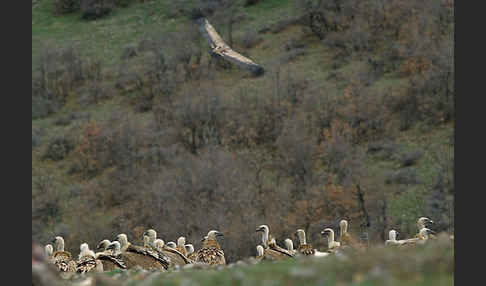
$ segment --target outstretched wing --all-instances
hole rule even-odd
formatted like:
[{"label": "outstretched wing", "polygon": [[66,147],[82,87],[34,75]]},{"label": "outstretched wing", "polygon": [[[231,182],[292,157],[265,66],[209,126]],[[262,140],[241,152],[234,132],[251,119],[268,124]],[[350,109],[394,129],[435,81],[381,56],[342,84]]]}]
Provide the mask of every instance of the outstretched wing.
[{"label": "outstretched wing", "polygon": [[212,53],[217,55],[228,61],[233,63],[242,68],[248,69],[253,75],[258,76],[263,75],[264,71],[263,68],[246,57],[238,53],[233,50],[226,44],[206,18],[202,18],[198,20],[201,32],[208,41],[212,49]]}]

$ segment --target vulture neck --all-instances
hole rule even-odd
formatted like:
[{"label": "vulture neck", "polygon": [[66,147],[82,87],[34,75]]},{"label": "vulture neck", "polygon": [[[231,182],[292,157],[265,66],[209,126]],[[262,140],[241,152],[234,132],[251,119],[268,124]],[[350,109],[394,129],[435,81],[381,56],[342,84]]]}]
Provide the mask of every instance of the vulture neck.
[{"label": "vulture neck", "polygon": [[328,239],[328,243],[330,246],[333,242],[334,244],[334,232],[329,232]]},{"label": "vulture neck", "polygon": [[300,245],[306,245],[306,239],[305,232],[301,231],[298,236],[299,236]]},{"label": "vulture neck", "polygon": [[264,248],[268,248],[268,243],[269,235],[268,231],[269,232],[267,228],[264,228],[264,230],[262,234],[262,243]]}]

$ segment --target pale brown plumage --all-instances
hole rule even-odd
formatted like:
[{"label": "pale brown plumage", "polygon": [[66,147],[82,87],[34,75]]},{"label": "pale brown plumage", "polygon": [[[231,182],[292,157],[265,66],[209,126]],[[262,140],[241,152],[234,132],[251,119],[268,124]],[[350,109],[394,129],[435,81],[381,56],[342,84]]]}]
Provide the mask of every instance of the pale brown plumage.
[{"label": "pale brown plumage", "polygon": [[[50,263],[45,255],[45,247],[44,249],[39,245],[33,242],[32,243],[32,286],[66,286],[65,281],[59,276],[61,276],[56,267],[51,263]],[[65,275],[69,273],[64,272]],[[6,284],[11,284],[7,282]]]},{"label": "pale brown plumage", "polygon": [[121,254],[122,258],[126,265],[128,269],[138,266],[142,267],[144,269],[148,270],[167,269],[169,264],[165,257],[161,257],[154,251],[144,247],[140,246],[132,245],[127,239],[126,234],[119,234],[116,239],[120,242],[121,246]]},{"label": "pale brown plumage", "polygon": [[64,272],[76,272],[76,263],[75,261],[71,259],[71,255],[69,252],[63,251],[57,251],[53,253],[52,258],[55,265],[58,269],[59,271]]},{"label": "pale brown plumage", "polygon": [[186,257],[187,257],[187,255],[185,247],[185,237],[179,237],[177,241],[177,245],[176,249],[183,255]]},{"label": "pale brown plumage", "polygon": [[203,240],[203,244],[201,249],[197,253],[196,258],[196,262],[203,263],[211,265],[225,265],[226,263],[224,253],[220,247],[217,241],[216,237],[224,235],[217,230],[212,230],[208,232],[208,234]]},{"label": "pale brown plumage", "polygon": [[87,243],[83,243],[80,247],[80,252],[77,263],[76,269],[78,273],[97,272],[102,272],[103,270],[103,266],[101,262],[102,261],[97,260],[93,251],[89,249],[89,247]]},{"label": "pale brown plumage", "polygon": [[59,271],[64,272],[76,272],[76,262],[73,260],[70,252],[64,250],[64,239],[60,236],[56,236],[53,241],[54,245],[56,246],[56,250],[52,255],[52,261]]}]

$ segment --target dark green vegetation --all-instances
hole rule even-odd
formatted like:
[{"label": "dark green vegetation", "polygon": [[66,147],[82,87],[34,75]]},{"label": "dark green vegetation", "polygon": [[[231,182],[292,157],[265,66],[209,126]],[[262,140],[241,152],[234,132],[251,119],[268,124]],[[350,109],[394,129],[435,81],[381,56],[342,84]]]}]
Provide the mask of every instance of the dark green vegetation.
[{"label": "dark green vegetation", "polygon": [[[67,249],[77,256],[80,243],[87,242],[92,248],[101,240],[122,232],[133,242],[141,245],[141,232],[152,226],[166,242],[183,235],[198,249],[201,237],[213,228],[226,233],[222,244],[228,262],[255,254],[255,246],[260,242],[254,228],[265,222],[280,241],[291,236],[297,228],[305,228],[309,242],[323,250],[327,244],[318,233],[329,225],[336,230],[338,219],[348,218],[351,233],[356,236],[366,231],[371,243],[382,243],[391,228],[398,230],[401,239],[415,235],[417,217],[426,216],[435,220],[434,230],[453,232],[454,184],[453,180],[454,106],[453,18],[450,3],[446,1],[363,0],[289,1],[263,0],[246,8],[242,2],[221,0],[191,1],[129,1],[125,4],[113,3],[111,10],[95,19],[84,18],[80,8],[68,13],[55,14],[52,0],[39,0],[32,8],[32,230],[34,240],[46,244],[55,234],[64,236]],[[265,76],[255,78],[210,56],[208,46],[190,19],[202,14],[206,16],[229,45],[265,68]]]},{"label": "dark green vegetation", "polygon": [[[237,266],[230,269],[213,270],[185,270],[178,272],[165,273],[155,272],[146,272],[134,270],[122,271],[116,271],[100,274],[89,274],[89,276],[108,278],[114,280],[122,285],[213,285],[321,285],[326,286],[349,285],[371,286],[388,285],[414,285],[443,286],[454,285],[454,245],[447,241],[434,245],[429,245],[415,249],[389,249],[379,248],[373,249],[364,255],[353,255],[344,260],[335,257],[320,259],[305,259],[275,263],[263,262],[257,265]],[[96,285],[111,285],[102,282],[98,279]]]}]

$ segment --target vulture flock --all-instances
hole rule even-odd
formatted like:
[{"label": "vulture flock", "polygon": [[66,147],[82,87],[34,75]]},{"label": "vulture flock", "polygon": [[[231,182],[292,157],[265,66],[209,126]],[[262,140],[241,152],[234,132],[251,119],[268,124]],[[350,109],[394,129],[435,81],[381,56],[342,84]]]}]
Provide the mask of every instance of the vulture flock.
[{"label": "vulture flock", "polygon": [[[141,268],[147,270],[165,270],[185,268],[226,265],[224,252],[217,241],[223,234],[216,230],[211,230],[202,239],[202,248],[195,251],[193,244],[187,244],[184,236],[178,238],[176,242],[167,242],[157,237],[157,233],[153,228],[143,232],[143,245],[135,245],[130,242],[126,234],[118,234],[112,241],[105,239],[99,242],[94,252],[87,243],[80,244],[80,253],[76,260],[69,251],[65,251],[64,239],[60,236],[56,236],[52,242],[55,248],[50,244],[45,245],[45,254],[49,263],[53,263],[60,272],[75,272],[79,273],[108,271],[119,269]],[[264,260],[278,260],[293,259],[304,256],[317,257],[327,257],[333,255],[341,256],[346,249],[354,251],[363,251],[366,247],[347,232],[348,224],[347,220],[341,220],[339,224],[340,230],[337,242],[333,228],[326,228],[321,231],[321,235],[327,238],[328,248],[324,251],[316,250],[306,239],[306,235],[304,229],[298,229],[294,234],[299,243],[295,249],[291,238],[284,239],[285,248],[279,246],[267,225],[260,225],[255,231],[261,235],[261,244],[256,246],[257,255],[246,260],[233,263],[226,266],[250,263],[254,264]],[[433,231],[425,226],[429,223],[434,223],[430,218],[422,217],[417,221],[418,232],[415,237],[401,240],[397,240],[397,230],[389,230],[389,239],[385,241],[385,246],[400,246],[407,247],[424,244],[430,239],[434,239]]]}]

